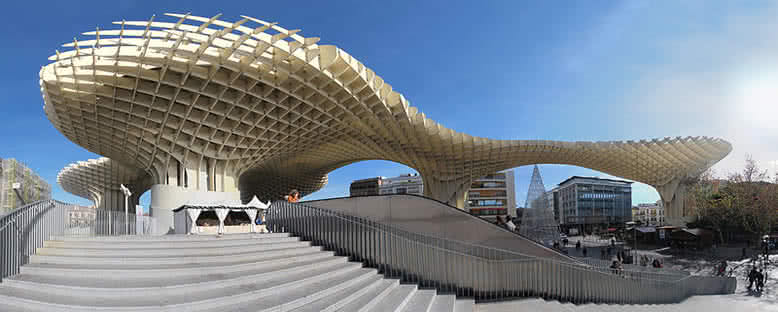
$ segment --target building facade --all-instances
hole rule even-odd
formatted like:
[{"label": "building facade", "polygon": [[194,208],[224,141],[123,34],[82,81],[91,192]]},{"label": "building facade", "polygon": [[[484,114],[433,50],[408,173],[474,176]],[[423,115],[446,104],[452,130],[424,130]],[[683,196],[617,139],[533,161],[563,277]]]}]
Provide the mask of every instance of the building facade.
[{"label": "building facade", "polygon": [[398,194],[405,194],[424,195],[424,186],[422,177],[417,174],[406,174],[397,177],[389,178],[381,178],[379,185],[379,192],[381,195]]},{"label": "building facade", "polygon": [[515,178],[514,180],[514,170],[505,170],[476,179],[472,183],[467,195],[467,199],[465,207],[471,214],[489,218],[496,218],[496,216],[502,216],[509,215],[516,218]]},{"label": "building facade", "polygon": [[350,185],[349,192],[351,197],[360,196],[365,196],[380,195],[380,188],[382,181],[383,177],[375,177],[371,178],[358,180],[353,181]]},{"label": "building facade", "polygon": [[96,208],[93,206],[85,206],[75,205],[69,212],[69,225],[85,225],[90,224],[94,222],[96,217]]},{"label": "building facade", "polygon": [[[465,210],[475,215],[490,218],[507,215],[516,216],[515,186],[513,169],[491,174],[474,180],[469,190]],[[396,177],[377,177],[352,181],[350,188],[350,196],[386,195],[395,194],[405,194],[424,195],[424,187],[423,178],[417,174],[407,174]]]},{"label": "building facade", "polygon": [[558,193],[559,188],[556,187],[546,192],[546,198],[548,203],[548,207],[552,208],[554,215],[554,219],[558,225],[561,221],[564,217],[563,211],[561,211],[559,203],[559,191]]},{"label": "building facade", "polygon": [[0,215],[5,214],[25,204],[41,200],[51,199],[51,186],[36,173],[22,163],[12,158],[0,159]]},{"label": "building facade", "polygon": [[573,176],[558,185],[560,217],[562,227],[566,229],[576,227],[590,231],[597,228],[617,226],[632,220],[631,189],[631,182],[627,181]]},{"label": "building facade", "polygon": [[633,209],[633,217],[632,221],[639,222],[644,225],[659,226],[665,225],[665,220],[664,209],[661,200],[655,203],[645,204],[640,204]]}]

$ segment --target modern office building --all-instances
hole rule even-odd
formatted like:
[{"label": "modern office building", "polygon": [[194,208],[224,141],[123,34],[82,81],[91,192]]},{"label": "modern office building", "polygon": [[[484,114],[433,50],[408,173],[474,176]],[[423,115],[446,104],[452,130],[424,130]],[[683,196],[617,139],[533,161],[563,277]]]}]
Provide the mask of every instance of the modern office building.
[{"label": "modern office building", "polygon": [[491,218],[498,216],[510,215],[516,218],[516,209],[515,186],[514,171],[511,169],[486,175],[473,181],[467,195],[467,201],[465,207],[471,214]]},{"label": "modern office building", "polygon": [[379,195],[380,191],[379,187],[380,187],[383,177],[375,177],[366,179],[356,180],[351,183],[349,189],[349,193],[351,197],[360,196],[364,196]]},{"label": "modern office building", "polygon": [[619,180],[573,176],[562,182],[558,186],[560,214],[564,217],[560,218],[563,230],[575,227],[589,231],[598,228],[620,226],[632,220],[632,213],[631,182]]},{"label": "modern office building", "polygon": [[546,198],[548,203],[548,207],[552,208],[554,215],[554,219],[558,225],[564,217],[564,212],[560,209],[559,200],[559,188],[558,186],[546,192]]},{"label": "modern office building", "polygon": [[665,225],[664,207],[662,206],[661,199],[655,203],[644,204],[640,204],[633,209],[633,216],[632,221],[640,221],[644,225],[660,226]]},{"label": "modern office building", "polygon": [[28,203],[51,198],[51,187],[48,183],[32,170],[14,158],[0,159],[0,215],[6,214],[15,209]]},{"label": "modern office building", "polygon": [[290,30],[248,16],[235,23],[187,14],[168,14],[150,21],[121,21],[116,29],[85,32],[90,38],[66,44],[71,50],[58,52],[39,71],[45,113],[54,126],[72,142],[135,171],[138,181],[129,181],[139,195],[151,189],[151,211],[159,222],[157,230],[172,226],[173,210],[194,196],[213,199],[280,199],[293,188],[306,195],[324,187],[329,172],[357,161],[379,159],[406,164],[423,176],[424,195],[464,209],[467,191],[478,177],[510,168],[539,163],[577,165],[655,186],[664,201],[668,217],[683,218],[686,182],[730,153],[731,144],[721,139],[705,137],[669,138],[637,141],[573,142],[538,140],[498,140],[472,136],[446,128],[419,111],[381,77],[351,55],[333,45],[319,45],[319,38],[301,36],[298,30]]},{"label": "modern office building", "polygon": [[407,194],[424,195],[424,186],[422,177],[417,174],[406,174],[397,177],[389,178],[382,178],[379,187],[379,192],[381,195],[396,194]]}]

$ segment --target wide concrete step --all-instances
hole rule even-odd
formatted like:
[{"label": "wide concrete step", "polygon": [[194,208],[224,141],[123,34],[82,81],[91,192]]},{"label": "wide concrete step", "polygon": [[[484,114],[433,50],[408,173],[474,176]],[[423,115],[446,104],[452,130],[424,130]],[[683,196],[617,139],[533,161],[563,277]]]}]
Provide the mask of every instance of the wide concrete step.
[{"label": "wide concrete step", "polygon": [[257,292],[257,296],[233,296],[231,304],[226,304],[222,306],[220,310],[210,308],[208,309],[200,309],[196,304],[190,305],[197,311],[291,311],[325,298],[332,296],[342,290],[362,282],[376,275],[378,273],[373,269],[362,268],[354,272],[338,276],[330,276],[329,278],[306,285],[302,285],[287,291],[275,292]]},{"label": "wide concrete step", "polygon": [[200,241],[102,241],[68,241],[56,240],[44,242],[43,248],[61,248],[84,249],[157,249],[198,248],[227,247],[242,246],[247,246],[257,244],[261,244],[291,242],[299,241],[299,237],[268,237],[232,239],[220,240],[215,239]]},{"label": "wide concrete step", "polygon": [[389,294],[380,301],[376,303],[375,310],[379,311],[396,312],[401,311],[404,307],[410,300],[413,295],[417,289],[416,285],[401,284],[393,289]]},{"label": "wide concrete step", "polygon": [[375,305],[388,295],[391,291],[399,286],[399,280],[393,279],[384,279],[361,296],[343,306],[339,311],[348,312],[359,312],[374,311]]},{"label": "wide concrete step", "polygon": [[418,289],[413,295],[409,302],[405,306],[402,311],[405,312],[416,312],[421,311],[425,312],[429,310],[436,296],[436,291],[428,289]]},{"label": "wide concrete step", "polygon": [[235,253],[226,255],[206,256],[171,257],[143,258],[116,258],[94,257],[64,256],[34,255],[30,256],[30,263],[35,264],[50,264],[71,267],[114,268],[155,268],[205,266],[210,265],[218,265],[239,264],[264,260],[282,257],[287,257],[312,253],[320,251],[322,247],[311,246],[306,247],[302,247],[268,250],[243,253]]},{"label": "wide concrete step", "polygon": [[256,274],[302,264],[322,262],[344,263],[348,260],[343,257],[333,257],[332,252],[321,251],[315,254],[236,265],[203,267],[199,268],[161,269],[80,269],[50,267],[40,267],[43,265],[26,265],[21,268],[21,274],[16,276],[16,278],[52,283],[69,283],[76,286],[113,288],[120,287],[168,286],[214,280],[224,280],[252,274]]},{"label": "wide concrete step", "polygon": [[473,299],[461,299],[457,298],[455,302],[454,308],[453,312],[470,312],[474,311],[475,303]]},{"label": "wide concrete step", "polygon": [[383,281],[383,277],[377,274],[376,275],[366,279],[362,282],[353,285],[353,286],[345,288],[338,292],[301,307],[294,310],[296,312],[322,312],[339,311],[344,306],[364,294]]},{"label": "wide concrete step", "polygon": [[0,286],[0,295],[11,296],[53,304],[105,307],[148,306],[158,305],[161,301],[167,304],[181,304],[191,302],[194,298],[201,300],[217,298],[235,295],[251,291],[275,289],[291,289],[361,269],[361,264],[348,262],[334,263],[321,262],[245,276],[226,280],[206,281],[199,283],[160,287],[128,288],[107,288],[79,287],[10,280]]},{"label": "wide concrete step", "polygon": [[179,304],[170,304],[166,302],[158,302],[152,306],[117,306],[105,307],[99,306],[55,304],[13,296],[0,295],[0,311],[45,311],[60,312],[93,311],[211,311],[287,311],[308,304],[361,281],[375,275],[375,270],[361,268],[340,274],[329,274],[325,279],[296,283],[291,287],[277,287],[255,290],[221,297],[202,300],[198,298],[190,297],[188,302]]},{"label": "wide concrete step", "polygon": [[171,235],[154,235],[144,236],[140,235],[118,236],[74,236],[70,235],[60,236],[53,236],[50,240],[61,241],[110,241],[126,243],[139,242],[168,241],[203,241],[222,240],[243,239],[266,238],[272,238],[287,237],[292,236],[288,233],[237,233],[233,234],[215,235],[210,234],[194,235],[175,234]]},{"label": "wide concrete step", "polygon": [[456,297],[453,295],[444,295],[438,294],[435,298],[432,305],[429,310],[431,312],[447,312],[454,311],[456,301]]},{"label": "wide concrete step", "polygon": [[237,253],[241,253],[280,249],[311,246],[311,242],[298,241],[281,243],[259,244],[244,246],[212,247],[213,248],[195,248],[155,249],[125,249],[121,248],[111,249],[106,248],[102,249],[82,249],[60,248],[39,248],[37,254],[42,255],[65,256],[97,257],[120,258],[124,258],[128,257],[139,258],[176,257],[187,256],[214,256]]}]

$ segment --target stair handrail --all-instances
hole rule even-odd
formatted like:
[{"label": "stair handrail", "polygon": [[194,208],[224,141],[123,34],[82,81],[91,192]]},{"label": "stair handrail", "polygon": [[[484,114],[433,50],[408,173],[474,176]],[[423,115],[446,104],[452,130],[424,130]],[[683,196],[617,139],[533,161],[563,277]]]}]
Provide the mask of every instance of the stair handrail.
[{"label": "stair handrail", "polygon": [[58,201],[48,199],[27,204],[14,210],[0,218],[0,283],[5,278],[19,273],[20,267],[29,261],[29,257],[35,253],[37,249],[43,246],[43,242],[53,235],[62,234],[64,228],[65,208],[69,205]]},{"label": "stair handrail", "polygon": [[[365,226],[378,230],[389,231],[396,235],[411,239],[418,238],[415,240],[424,239],[433,240],[447,243],[449,246],[453,244],[466,246],[470,248],[475,248],[484,249],[492,251],[489,255],[493,257],[498,257],[499,255],[508,256],[508,259],[490,259],[493,260],[528,260],[549,259],[491,246],[483,246],[441,237],[432,234],[424,233],[416,233],[362,217],[352,215],[345,213],[308,205],[304,203],[297,203],[296,205],[303,206],[307,208],[327,213],[340,218],[348,218],[347,222],[359,222],[373,224]],[[664,276],[663,280],[675,277],[675,280],[680,280],[689,274],[680,274],[673,272],[651,272],[636,270],[623,269],[622,272],[641,274],[643,275],[647,273],[653,275]],[[610,268],[595,265],[591,263],[587,263],[577,258],[571,258],[576,261],[568,262],[553,260],[562,263],[570,263],[586,267],[590,267],[600,271],[605,270],[610,270]],[[274,203],[270,207],[276,206],[288,204],[286,201],[279,201]],[[460,254],[467,254],[456,250],[450,250]]]},{"label": "stair handrail", "polygon": [[[588,302],[631,303],[659,303],[678,302],[692,295],[734,292],[735,278],[687,276],[638,271],[610,270],[600,267],[588,267],[580,264],[519,254],[515,252],[449,240],[410,232],[364,218],[322,208],[277,201],[269,209],[267,219],[271,228],[289,232],[315,244],[375,268],[386,275],[458,295],[473,297],[479,301],[503,300],[519,297],[533,296],[579,303]],[[452,246],[468,246],[469,250],[451,248]]]}]

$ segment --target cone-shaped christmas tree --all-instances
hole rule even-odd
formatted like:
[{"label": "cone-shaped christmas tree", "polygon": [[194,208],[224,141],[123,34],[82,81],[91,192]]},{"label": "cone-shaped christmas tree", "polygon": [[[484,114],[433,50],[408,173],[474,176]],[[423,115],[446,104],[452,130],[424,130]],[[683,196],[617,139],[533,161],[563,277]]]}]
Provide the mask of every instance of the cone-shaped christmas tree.
[{"label": "cone-shaped christmas tree", "polygon": [[555,240],[559,240],[559,232],[553,213],[553,207],[549,207],[545,189],[539,169],[535,164],[525,203],[525,208],[522,216],[520,228],[520,233],[534,240],[550,246]]}]

